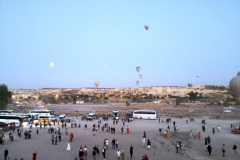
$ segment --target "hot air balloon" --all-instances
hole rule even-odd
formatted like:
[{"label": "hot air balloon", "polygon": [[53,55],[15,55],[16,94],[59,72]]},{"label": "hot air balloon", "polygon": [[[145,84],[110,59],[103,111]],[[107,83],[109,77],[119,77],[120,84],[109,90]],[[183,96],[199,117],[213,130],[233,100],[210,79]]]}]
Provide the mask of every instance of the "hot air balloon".
[{"label": "hot air balloon", "polygon": [[118,85],[119,89],[121,85]]},{"label": "hot air balloon", "polygon": [[197,75],[198,79],[200,76],[198,73]]},{"label": "hot air balloon", "polygon": [[229,82],[230,93],[240,100],[240,72],[238,72],[237,76],[231,79],[230,84]]},{"label": "hot air balloon", "polygon": [[157,86],[160,87],[161,87],[161,85]]},{"label": "hot air balloon", "polygon": [[136,84],[139,85],[139,81],[136,81]]},{"label": "hot air balloon", "polygon": [[99,84],[99,82],[96,82],[94,84],[97,88]]},{"label": "hot air balloon", "polygon": [[106,66],[108,65],[104,65],[104,68],[108,67]]},{"label": "hot air balloon", "polygon": [[137,72],[139,72],[140,71],[140,67],[136,67]]},{"label": "hot air balloon", "polygon": [[149,29],[149,25],[146,25],[144,26],[147,31]]},{"label": "hot air balloon", "polygon": [[50,66],[53,67],[54,65],[53,61],[52,63],[51,61]]},{"label": "hot air balloon", "polygon": [[142,80],[143,75],[141,73],[140,77]]},{"label": "hot air balloon", "polygon": [[193,86],[192,83],[188,83],[188,87],[192,87]]}]

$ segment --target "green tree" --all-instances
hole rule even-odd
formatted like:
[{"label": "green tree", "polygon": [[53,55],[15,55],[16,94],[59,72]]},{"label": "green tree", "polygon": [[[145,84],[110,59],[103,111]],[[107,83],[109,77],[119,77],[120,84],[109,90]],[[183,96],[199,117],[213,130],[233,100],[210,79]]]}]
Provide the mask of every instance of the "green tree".
[{"label": "green tree", "polygon": [[230,104],[226,101],[224,101],[223,106],[226,107]]},{"label": "green tree", "polygon": [[12,96],[11,92],[7,90],[9,89],[8,88],[5,84],[1,84],[0,87],[0,108],[2,109],[6,109],[6,107],[8,103],[8,98],[9,100]]},{"label": "green tree", "polygon": [[188,92],[189,98],[189,100],[196,100],[197,98],[198,92],[195,92],[195,94],[192,90],[189,94]]},{"label": "green tree", "polygon": [[126,101],[126,105],[129,106],[130,106],[130,105],[129,101]]}]

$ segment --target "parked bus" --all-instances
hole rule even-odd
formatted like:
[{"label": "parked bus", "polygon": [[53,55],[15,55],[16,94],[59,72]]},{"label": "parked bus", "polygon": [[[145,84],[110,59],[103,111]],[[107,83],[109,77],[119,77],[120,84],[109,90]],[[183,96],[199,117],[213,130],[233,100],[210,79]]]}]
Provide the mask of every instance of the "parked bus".
[{"label": "parked bus", "polygon": [[12,114],[8,114],[6,115],[20,116],[22,117],[25,122],[34,121],[32,120],[37,120],[38,118],[38,116],[36,115],[32,115],[29,113],[10,113]]},{"label": "parked bus", "polygon": [[133,118],[137,118],[148,119],[157,119],[157,111],[153,110],[137,110],[133,111]]},{"label": "parked bus", "polygon": [[11,113],[15,113],[15,111],[13,110],[0,110],[0,115],[5,115]]},{"label": "parked bus", "polygon": [[52,110],[31,110],[30,113],[32,115],[38,115],[36,114],[43,116],[51,116],[51,118],[54,118],[54,111]]},{"label": "parked bus", "polygon": [[11,115],[0,115],[0,122],[7,123],[5,124],[15,123],[15,125],[16,127],[24,125],[23,124],[23,118],[21,116]]},{"label": "parked bus", "polygon": [[113,112],[113,119],[118,120],[119,118],[119,111],[115,109]]},{"label": "parked bus", "polygon": [[38,120],[40,123],[44,123],[44,121],[47,123],[52,121],[54,118],[53,118],[49,115],[44,115],[46,116],[40,115],[38,116]]}]

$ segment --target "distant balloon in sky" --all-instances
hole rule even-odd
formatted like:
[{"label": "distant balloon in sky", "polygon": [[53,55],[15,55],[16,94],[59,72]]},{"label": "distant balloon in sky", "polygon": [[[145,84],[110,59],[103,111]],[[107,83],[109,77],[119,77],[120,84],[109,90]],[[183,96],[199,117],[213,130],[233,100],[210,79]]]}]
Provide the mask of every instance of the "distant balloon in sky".
[{"label": "distant balloon in sky", "polygon": [[142,80],[143,75],[141,73],[140,77]]},{"label": "distant balloon in sky", "polygon": [[140,71],[140,67],[136,67],[137,72],[139,72]]},{"label": "distant balloon in sky", "polygon": [[136,84],[139,85],[139,81],[136,81]]},{"label": "distant balloon in sky", "polygon": [[121,85],[118,85],[119,89]]},{"label": "distant balloon in sky", "polygon": [[200,76],[198,73],[197,75],[198,79]]},{"label": "distant balloon in sky", "polygon": [[99,82],[96,82],[94,84],[97,88],[99,84]]},{"label": "distant balloon in sky", "polygon": [[146,25],[144,26],[147,31],[149,29],[149,25]]},{"label": "distant balloon in sky", "polygon": [[108,67],[106,66],[108,65],[104,65],[104,68]]},{"label": "distant balloon in sky", "polygon": [[157,86],[160,87],[161,87],[161,85]]},{"label": "distant balloon in sky", "polygon": [[52,63],[51,61],[50,66],[53,67],[54,65],[53,61]]},{"label": "distant balloon in sky", "polygon": [[192,83],[188,83],[188,87],[192,87],[193,86]]}]

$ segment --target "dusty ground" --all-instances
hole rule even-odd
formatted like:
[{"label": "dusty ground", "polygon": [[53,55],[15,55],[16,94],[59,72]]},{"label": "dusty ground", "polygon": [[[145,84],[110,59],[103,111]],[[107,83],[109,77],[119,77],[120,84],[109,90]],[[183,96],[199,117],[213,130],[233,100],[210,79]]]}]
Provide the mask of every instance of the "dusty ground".
[{"label": "dusty ground", "polygon": [[[195,120],[195,122],[190,122],[186,125],[186,118],[181,119],[172,117],[172,122],[175,121],[177,126],[180,128],[179,133],[172,133],[173,124],[169,124],[171,128],[170,137],[167,139],[159,134],[158,129],[167,127],[167,123],[161,123],[157,120],[141,120],[137,119],[130,123],[125,124],[130,127],[130,134],[122,135],[120,129],[122,127],[122,123],[115,125],[112,124],[112,120],[102,122],[101,126],[105,123],[109,123],[110,126],[116,128],[116,134],[112,134],[104,132],[98,131],[96,136],[92,136],[91,130],[93,123],[97,123],[97,120],[91,122],[81,121],[79,116],[79,122],[83,125],[88,123],[88,130],[84,130],[83,128],[69,128],[69,132],[74,134],[74,139],[71,145],[72,151],[66,151],[66,144],[69,138],[69,137],[64,134],[62,136],[62,141],[57,144],[59,145],[51,145],[51,134],[48,133],[47,130],[41,129],[39,135],[36,135],[36,128],[31,129],[33,132],[31,140],[25,140],[23,136],[20,139],[15,133],[15,139],[12,143],[7,138],[5,145],[0,148],[0,156],[3,156],[3,152],[5,148],[8,148],[10,157],[19,159],[22,157],[26,160],[30,160],[33,152],[37,149],[38,155],[37,159],[44,160],[52,159],[53,160],[72,160],[76,157],[78,157],[78,149],[86,143],[88,146],[88,159],[92,159],[90,155],[90,150],[95,144],[102,146],[104,138],[108,138],[110,141],[116,137],[119,141],[119,146],[120,150],[125,150],[126,156],[126,160],[130,159],[129,150],[130,145],[133,145],[134,149],[133,159],[137,160],[141,159],[142,155],[146,154],[149,156],[149,160],[157,160],[161,159],[170,160],[174,159],[181,160],[193,159],[195,160],[212,159],[216,160],[221,159],[226,159],[231,160],[240,159],[240,155],[233,155],[232,147],[235,142],[239,149],[240,140],[239,135],[232,134],[231,131],[230,124],[239,122],[239,120],[227,120],[207,119],[206,132],[201,131],[201,118]],[[77,110],[76,114],[86,114],[90,112],[103,113],[111,113],[113,109],[119,109],[121,113],[127,112],[134,109],[141,108],[145,108],[146,106],[131,105],[127,110],[125,104],[118,104],[117,106],[105,105],[53,105],[47,109],[54,109],[57,114],[63,113],[72,114]],[[204,139],[209,134],[212,140],[211,143],[213,149],[211,158],[209,158],[207,152],[205,152]],[[147,139],[151,139],[152,144],[150,151],[141,146],[141,140],[144,129],[147,134]],[[172,111],[174,115],[182,110],[173,107],[163,106],[160,103],[160,108],[161,113],[167,110]],[[183,152],[177,154],[175,150],[174,143],[178,140],[182,140],[183,144]],[[106,159],[109,160],[116,159],[116,150],[112,150],[110,144],[110,148],[106,154]],[[212,127],[216,127],[219,123],[221,126],[221,132],[212,136]],[[224,142],[226,145],[226,158],[221,157],[221,147]],[[189,130],[192,130],[194,134],[194,139],[189,139]],[[199,141],[196,137],[198,132],[202,133],[202,140]],[[165,119],[169,116],[161,115],[161,119]],[[152,108],[156,108],[156,106],[147,106],[148,109]],[[103,159],[101,155],[98,159]],[[64,133],[64,129],[60,130]],[[25,131],[28,128],[24,128]],[[187,108],[188,113],[189,108]]]}]

